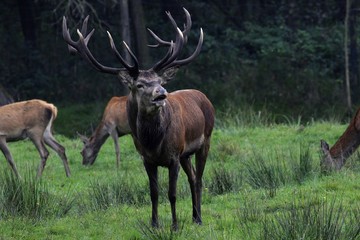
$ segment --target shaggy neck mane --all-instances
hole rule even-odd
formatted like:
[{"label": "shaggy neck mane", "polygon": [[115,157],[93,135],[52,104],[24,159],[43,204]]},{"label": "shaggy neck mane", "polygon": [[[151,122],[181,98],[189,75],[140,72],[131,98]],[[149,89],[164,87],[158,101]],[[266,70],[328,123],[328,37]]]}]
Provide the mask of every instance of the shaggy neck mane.
[{"label": "shaggy neck mane", "polygon": [[170,112],[165,106],[156,114],[152,115],[148,115],[139,113],[137,119],[137,137],[144,148],[153,150],[157,148],[162,142],[165,134],[167,130],[170,123]]}]

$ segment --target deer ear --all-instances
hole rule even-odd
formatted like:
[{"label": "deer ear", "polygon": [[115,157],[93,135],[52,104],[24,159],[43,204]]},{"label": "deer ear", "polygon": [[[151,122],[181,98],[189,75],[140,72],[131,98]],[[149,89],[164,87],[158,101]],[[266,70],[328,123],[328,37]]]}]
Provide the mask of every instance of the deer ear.
[{"label": "deer ear", "polygon": [[163,83],[165,83],[174,78],[179,68],[177,67],[172,67],[167,69],[162,73]]},{"label": "deer ear", "polygon": [[119,79],[125,84],[129,87],[131,87],[133,84],[133,77],[126,71],[120,71],[118,74]]},{"label": "deer ear", "polygon": [[89,139],[85,136],[77,132],[77,134],[81,141],[85,144],[87,144],[89,141]]},{"label": "deer ear", "polygon": [[321,141],[321,148],[323,151],[324,152],[325,152],[329,151],[329,146],[326,141],[322,140]]}]

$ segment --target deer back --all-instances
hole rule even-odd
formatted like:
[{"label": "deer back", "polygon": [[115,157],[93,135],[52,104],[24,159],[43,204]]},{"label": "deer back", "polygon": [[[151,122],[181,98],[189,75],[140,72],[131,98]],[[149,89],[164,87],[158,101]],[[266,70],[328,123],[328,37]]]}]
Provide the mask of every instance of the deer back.
[{"label": "deer back", "polygon": [[44,130],[47,126],[51,118],[55,119],[57,114],[57,110],[55,106],[44,101],[35,99],[33,100],[18,102],[0,107],[0,133],[7,136],[7,138],[19,138],[23,135],[25,130],[31,129],[36,127],[37,128]]}]

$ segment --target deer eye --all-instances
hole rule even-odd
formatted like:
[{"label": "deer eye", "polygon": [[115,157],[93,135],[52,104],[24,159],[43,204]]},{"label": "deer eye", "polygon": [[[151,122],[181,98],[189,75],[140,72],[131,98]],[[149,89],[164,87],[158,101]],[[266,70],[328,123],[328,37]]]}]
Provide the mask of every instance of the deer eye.
[{"label": "deer eye", "polygon": [[144,85],[139,83],[140,84],[138,84],[135,86],[139,89],[144,88]]}]

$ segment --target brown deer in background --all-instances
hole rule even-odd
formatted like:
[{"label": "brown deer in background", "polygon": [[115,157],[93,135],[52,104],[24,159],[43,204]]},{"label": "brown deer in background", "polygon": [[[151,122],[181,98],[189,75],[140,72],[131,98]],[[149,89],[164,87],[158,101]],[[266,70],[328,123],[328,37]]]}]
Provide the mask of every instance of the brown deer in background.
[{"label": "brown deer in background", "polygon": [[323,154],[320,165],[323,171],[340,170],[345,163],[347,158],[351,156],[360,144],[360,109],[358,109],[355,115],[352,119],[349,125],[345,131],[342,135],[333,146],[329,150],[329,145],[323,140],[321,140],[321,149]]},{"label": "brown deer in background", "polygon": [[[158,166],[169,168],[169,185],[168,196],[171,205],[172,219],[172,228],[176,230],[178,226],[176,214],[176,186],[180,165],[187,175],[191,190],[193,210],[193,221],[198,224],[202,224],[201,213],[202,178],[210,145],[210,139],[214,124],[214,109],[211,103],[204,94],[196,90],[185,90],[168,93],[163,85],[175,77],[177,69],[191,62],[200,52],[203,40],[203,33],[201,28],[198,44],[194,52],[188,57],[184,59],[178,59],[180,53],[186,43],[191,26],[190,14],[184,9],[186,16],[186,23],[182,32],[179,28],[169,12],[166,12],[176,32],[175,42],[162,40],[150,30],[151,34],[158,43],[152,47],[168,46],[168,50],[166,55],[149,70],[139,70],[138,62],[135,56],[128,46],[124,43],[133,60],[133,66],[126,62],[119,53],[109,32],[108,33],[112,49],[124,68],[107,67],[99,63],[93,56],[87,46],[89,40],[94,30],[86,34],[87,19],[85,20],[81,31],[77,31],[80,39],[76,42],[72,40],[64,16],[63,23],[63,36],[66,42],[96,69],[101,72],[117,75],[131,89],[128,97],[127,108],[128,117],[133,139],[138,152],[142,155],[144,164],[150,183],[150,193],[152,204],[152,226],[158,227]],[[195,153],[195,169],[191,162],[191,157]]]},{"label": "brown deer in background", "polygon": [[0,148],[14,172],[18,177],[19,175],[15,163],[7,145],[7,142],[22,140],[28,138],[33,142],[39,152],[41,159],[37,174],[38,178],[42,175],[49,153],[45,146],[45,144],[52,148],[59,155],[63,162],[65,168],[66,176],[70,177],[70,170],[65,152],[65,148],[57,142],[52,134],[52,130],[53,122],[57,115],[57,109],[54,105],[41,100],[28,100],[30,101],[17,102],[0,107]]},{"label": "brown deer in background", "polygon": [[110,135],[113,139],[115,148],[116,156],[116,161],[117,167],[119,167],[120,161],[120,151],[119,147],[118,138],[131,133],[130,127],[128,123],[126,108],[127,96],[120,97],[112,97],[108,103],[104,111],[103,116],[101,121],[89,139],[85,136],[79,135],[84,144],[83,150],[81,152],[83,159],[83,165],[92,165],[95,161],[102,145],[103,145],[109,136]]}]

